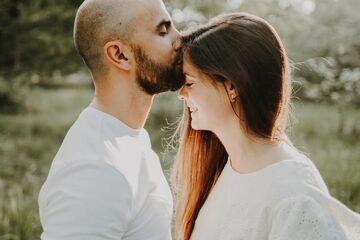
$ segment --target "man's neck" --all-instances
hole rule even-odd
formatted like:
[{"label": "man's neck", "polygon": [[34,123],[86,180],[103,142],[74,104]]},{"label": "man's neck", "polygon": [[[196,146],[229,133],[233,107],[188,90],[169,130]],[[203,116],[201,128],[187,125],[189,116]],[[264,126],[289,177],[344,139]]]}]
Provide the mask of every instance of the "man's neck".
[{"label": "man's neck", "polygon": [[100,86],[96,86],[95,91],[95,96],[91,104],[91,106],[101,111],[109,114],[113,116],[131,128],[135,129],[139,129],[144,127],[145,123],[153,101],[153,97],[143,92],[135,86],[133,86],[126,84],[103,84]]}]

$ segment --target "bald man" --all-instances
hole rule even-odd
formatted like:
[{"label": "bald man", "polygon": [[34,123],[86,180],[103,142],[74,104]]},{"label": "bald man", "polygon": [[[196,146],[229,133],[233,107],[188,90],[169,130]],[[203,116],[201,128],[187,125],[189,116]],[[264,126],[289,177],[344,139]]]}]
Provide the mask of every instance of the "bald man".
[{"label": "bald man", "polygon": [[177,60],[179,44],[179,34],[173,25],[170,17],[161,0],[85,0],[77,12],[74,27],[74,37],[75,45],[91,73],[95,87],[94,100],[84,109],[68,132],[52,163],[48,177],[39,194],[39,210],[43,230],[41,240],[140,240],[166,240],[171,239],[170,229],[173,209],[173,202],[170,190],[161,168],[158,158],[151,148],[149,137],[144,127],[153,99],[154,94],[170,90],[176,90],[183,84],[183,76]]}]

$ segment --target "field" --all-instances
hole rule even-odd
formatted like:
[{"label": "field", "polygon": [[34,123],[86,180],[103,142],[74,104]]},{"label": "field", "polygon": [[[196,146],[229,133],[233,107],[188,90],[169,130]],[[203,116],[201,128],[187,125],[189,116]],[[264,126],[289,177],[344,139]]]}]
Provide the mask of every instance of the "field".
[{"label": "field", "polygon": [[[41,231],[38,214],[37,196],[42,183],[45,179],[52,159],[61,143],[66,131],[76,118],[80,111],[88,104],[92,97],[92,90],[85,88],[53,90],[33,89],[26,94],[28,112],[16,115],[0,115],[0,240],[27,240],[38,239]],[[295,103],[291,127],[289,134],[297,147],[311,157],[319,169],[332,194],[351,208],[360,213],[360,143],[359,139],[360,127],[356,121],[360,118],[360,110],[347,107],[344,112],[339,112],[337,107],[323,104]],[[146,126],[150,133],[155,150],[160,154],[165,171],[171,165],[170,156],[163,153],[162,147],[164,142],[160,139],[169,134],[163,129],[167,122],[174,122],[180,113],[181,103],[175,100],[176,96],[169,94],[157,96],[148,122]],[[341,122],[343,127],[339,128]]]}]

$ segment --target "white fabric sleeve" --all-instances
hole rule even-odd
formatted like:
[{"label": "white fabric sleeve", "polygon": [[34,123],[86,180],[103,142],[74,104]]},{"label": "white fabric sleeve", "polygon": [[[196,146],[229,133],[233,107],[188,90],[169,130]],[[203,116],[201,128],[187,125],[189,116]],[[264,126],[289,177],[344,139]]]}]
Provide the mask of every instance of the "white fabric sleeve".
[{"label": "white fabric sleeve", "polygon": [[347,239],[341,227],[333,216],[323,207],[310,197],[304,196],[298,196],[293,198],[285,199],[279,203],[278,203],[271,215],[271,227],[268,240],[331,240],[343,240]]},{"label": "white fabric sleeve", "polygon": [[131,219],[132,205],[132,194],[128,183],[121,173],[105,163],[101,164],[91,163],[73,164],[61,170],[52,177],[47,187],[49,192],[46,202],[46,212],[44,218],[42,240],[121,240]]}]

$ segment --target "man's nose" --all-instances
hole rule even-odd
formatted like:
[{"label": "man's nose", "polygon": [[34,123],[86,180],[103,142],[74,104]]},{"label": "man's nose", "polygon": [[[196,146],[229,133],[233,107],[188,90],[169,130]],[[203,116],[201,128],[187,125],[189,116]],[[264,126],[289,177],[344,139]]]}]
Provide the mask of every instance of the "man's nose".
[{"label": "man's nose", "polygon": [[177,38],[173,44],[173,47],[175,51],[177,51],[181,48],[182,42],[181,38],[178,38],[178,40]]},{"label": "man's nose", "polygon": [[174,36],[173,47],[175,51],[178,51],[181,47],[182,43],[182,39],[181,35],[177,30],[176,28],[174,31]]}]

